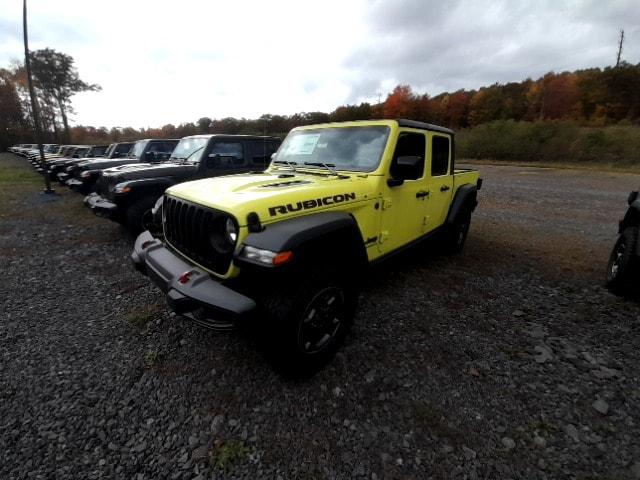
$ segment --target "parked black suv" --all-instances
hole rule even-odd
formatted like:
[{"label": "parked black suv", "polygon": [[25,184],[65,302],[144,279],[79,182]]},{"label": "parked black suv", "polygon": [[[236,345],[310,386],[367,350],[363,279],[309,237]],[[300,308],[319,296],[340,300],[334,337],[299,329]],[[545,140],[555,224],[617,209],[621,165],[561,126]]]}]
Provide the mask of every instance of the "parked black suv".
[{"label": "parked black suv", "polygon": [[65,184],[57,176],[58,173],[65,171],[66,168],[80,163],[90,158],[100,158],[113,159],[127,156],[133,145],[133,142],[124,142],[122,143],[113,143],[107,146],[95,146],[91,148],[86,157],[82,158],[61,158],[52,160],[47,162],[48,172],[52,178],[58,178],[61,184]]},{"label": "parked black suv", "polygon": [[618,231],[619,235],[610,255],[607,271],[606,284],[610,291],[617,294],[629,293],[632,289],[640,283],[640,245],[639,241],[640,221],[640,197],[638,191],[632,191],[627,198],[629,206],[623,218],[619,223]]},{"label": "parked black suv", "polygon": [[86,197],[84,202],[97,214],[125,224],[134,235],[141,232],[146,224],[145,216],[168,187],[189,180],[255,171],[262,171],[269,165],[271,156],[278,148],[281,142],[279,138],[271,137],[235,135],[196,135],[182,138],[168,161],[157,165],[147,164],[132,164],[112,168],[102,171],[96,186],[96,192]]},{"label": "parked black suv", "polygon": [[[135,163],[146,162],[160,162],[169,158],[179,140],[175,139],[147,139],[135,142],[128,155],[125,157],[114,159],[103,159],[87,160],[67,168],[65,172],[66,175],[65,182],[69,187],[82,193],[89,193],[93,188],[99,176],[100,171],[108,168]],[[60,179],[63,174],[57,174]]]}]

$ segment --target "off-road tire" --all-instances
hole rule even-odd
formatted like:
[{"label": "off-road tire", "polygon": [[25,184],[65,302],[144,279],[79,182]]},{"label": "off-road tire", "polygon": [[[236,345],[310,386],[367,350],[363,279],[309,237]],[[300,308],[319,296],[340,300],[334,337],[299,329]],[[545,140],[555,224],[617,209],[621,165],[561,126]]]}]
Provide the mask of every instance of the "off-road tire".
[{"label": "off-road tire", "polygon": [[606,286],[612,292],[618,294],[623,294],[628,292],[633,286],[633,282],[637,276],[639,263],[635,253],[637,247],[639,231],[637,227],[626,227],[619,236],[614,246],[610,255],[607,270]]},{"label": "off-road tire", "polygon": [[125,223],[127,228],[132,235],[136,236],[144,230],[144,225],[143,220],[146,213],[153,208],[156,199],[152,197],[144,197],[128,207],[125,214]]},{"label": "off-road tire", "polygon": [[[265,352],[276,362],[278,367],[287,373],[300,374],[314,373],[318,368],[330,361],[343,343],[351,325],[355,314],[358,293],[355,282],[346,280],[344,275],[334,270],[310,271],[309,278],[287,283],[263,293],[259,301],[261,312],[261,341]],[[313,338],[321,337],[316,344],[312,344]],[[323,329],[330,333],[326,333],[326,340],[322,334]]]},{"label": "off-road tire", "polygon": [[465,207],[458,215],[454,222],[446,228],[445,234],[443,238],[443,247],[446,253],[451,254],[457,254],[462,251],[468,235],[471,219],[471,210]]}]

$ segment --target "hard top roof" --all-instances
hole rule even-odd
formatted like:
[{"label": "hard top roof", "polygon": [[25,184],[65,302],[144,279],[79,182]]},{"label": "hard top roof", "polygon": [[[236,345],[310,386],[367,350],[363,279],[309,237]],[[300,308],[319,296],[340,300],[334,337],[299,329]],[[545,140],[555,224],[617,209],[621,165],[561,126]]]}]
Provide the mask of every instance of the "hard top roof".
[{"label": "hard top roof", "polygon": [[192,135],[182,137],[182,139],[189,138],[201,138],[224,137],[235,137],[247,139],[266,139],[281,140],[280,138],[275,136],[261,135],[247,135],[241,134],[243,135],[233,134],[198,134]]}]

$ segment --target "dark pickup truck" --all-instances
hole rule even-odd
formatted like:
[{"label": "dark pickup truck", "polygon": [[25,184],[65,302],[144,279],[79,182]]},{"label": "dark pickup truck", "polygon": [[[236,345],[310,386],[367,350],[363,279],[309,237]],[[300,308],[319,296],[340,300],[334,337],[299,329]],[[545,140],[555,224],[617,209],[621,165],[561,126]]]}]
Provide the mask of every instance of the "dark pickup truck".
[{"label": "dark pickup truck", "polygon": [[123,157],[127,155],[131,149],[133,142],[124,142],[122,143],[113,143],[108,146],[100,146],[94,147],[88,152],[86,157],[82,158],[59,158],[47,162],[47,171],[52,178],[57,178],[57,174],[65,171],[66,168],[80,163],[92,158],[114,159]]},{"label": "dark pickup truck", "polygon": [[272,137],[236,135],[196,135],[182,138],[173,152],[169,160],[160,164],[131,164],[107,169],[102,172],[96,186],[96,192],[85,197],[85,202],[96,215],[106,217],[126,225],[131,232],[136,234],[143,230],[146,215],[169,186],[190,180],[255,171],[262,171],[269,165],[272,154],[276,152],[281,142],[280,138]]},{"label": "dark pickup truck", "polygon": [[133,146],[127,156],[115,159],[103,159],[87,160],[67,168],[64,174],[58,174],[59,179],[63,178],[66,185],[73,189],[85,194],[92,191],[101,171],[108,168],[135,163],[148,162],[160,162],[169,158],[179,140],[175,139],[146,139],[137,141]]}]

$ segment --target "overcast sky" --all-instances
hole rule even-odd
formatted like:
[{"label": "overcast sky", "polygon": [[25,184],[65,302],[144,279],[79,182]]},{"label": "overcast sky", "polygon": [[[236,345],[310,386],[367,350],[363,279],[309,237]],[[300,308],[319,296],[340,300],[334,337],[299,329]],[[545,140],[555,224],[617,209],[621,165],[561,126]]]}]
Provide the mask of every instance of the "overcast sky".
[{"label": "overcast sky", "polygon": [[[299,0],[172,1],[122,0],[29,0],[30,49],[53,48],[73,56],[84,81],[101,84],[103,91],[74,96],[74,123],[98,126],[152,127],[194,121],[203,116],[218,118],[229,116],[254,118],[264,113],[287,114],[304,111],[330,111],[342,104],[383,99],[396,84],[410,84],[416,92],[434,94],[463,88],[472,89],[488,84],[536,78],[545,73],[614,64],[620,27],[625,28],[624,60],[640,64],[640,8],[638,0],[531,1],[505,0],[432,1],[422,0],[325,0],[316,3]],[[23,57],[21,0],[0,0],[0,67],[7,66],[11,59]]]}]

